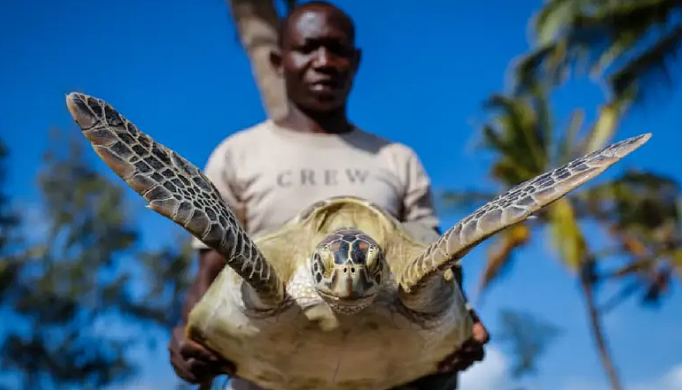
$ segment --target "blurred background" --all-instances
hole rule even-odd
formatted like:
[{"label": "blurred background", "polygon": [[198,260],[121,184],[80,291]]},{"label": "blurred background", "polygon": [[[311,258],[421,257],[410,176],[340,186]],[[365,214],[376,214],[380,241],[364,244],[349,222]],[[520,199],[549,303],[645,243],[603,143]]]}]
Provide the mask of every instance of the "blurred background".
[{"label": "blurred background", "polygon": [[[333,1],[355,19],[363,58],[350,102],[350,117],[362,128],[412,146],[432,178],[444,229],[507,188],[611,142],[652,131],[651,141],[589,184],[540,213],[538,218],[505,230],[471,252],[464,260],[465,286],[492,335],[485,360],[463,374],[461,390],[610,390],[682,390],[682,297],[677,290],[682,269],[680,125],[682,119],[678,56],[682,39],[681,2],[672,0],[559,0],[387,2]],[[7,0],[0,8],[0,389],[174,389],[182,386],[169,366],[166,345],[197,264],[185,232],[165,218],[144,208],[143,201],[107,168],[84,141],[65,107],[65,93],[77,90],[106,100],[144,131],[201,167],[214,147],[228,135],[262,120],[280,104],[280,87],[262,67],[278,14],[283,16],[294,1],[246,0],[120,0],[115,2]],[[255,48],[244,44],[260,37],[265,43]]]}]

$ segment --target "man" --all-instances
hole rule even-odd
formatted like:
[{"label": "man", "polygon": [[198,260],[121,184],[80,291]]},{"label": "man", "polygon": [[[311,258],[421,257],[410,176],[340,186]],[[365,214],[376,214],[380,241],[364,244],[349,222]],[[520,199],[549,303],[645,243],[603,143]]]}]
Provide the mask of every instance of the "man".
[{"label": "man", "polygon": [[[381,206],[409,225],[411,230],[425,239],[435,240],[439,235],[429,180],[418,158],[409,147],[380,138],[355,127],[346,117],[346,103],[360,60],[360,50],[355,47],[355,30],[351,18],[333,5],[323,2],[312,2],[299,5],[283,22],[280,35],[280,52],[271,54],[272,64],[283,77],[290,107],[287,116],[277,121],[268,120],[228,137],[210,155],[205,171],[252,237],[276,228],[316,201],[332,196],[351,195],[363,197]],[[180,377],[192,383],[203,383],[217,375],[230,372],[231,367],[197,344],[185,338],[181,324],[174,329],[169,349],[173,366]],[[200,250],[198,275],[187,296],[183,320],[225,265],[225,259],[195,239],[195,247]],[[465,352],[444,367],[444,371],[462,370],[483,357],[482,345],[488,341],[488,335],[483,326],[478,322],[474,330],[475,340]],[[235,377],[231,385],[236,390],[257,387]]]}]

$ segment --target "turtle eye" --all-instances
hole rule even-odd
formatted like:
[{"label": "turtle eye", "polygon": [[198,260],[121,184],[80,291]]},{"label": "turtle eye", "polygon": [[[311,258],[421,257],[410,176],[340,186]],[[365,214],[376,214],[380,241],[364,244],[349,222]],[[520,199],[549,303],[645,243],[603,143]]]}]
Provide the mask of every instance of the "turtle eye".
[{"label": "turtle eye", "polygon": [[372,270],[372,273],[377,273],[381,271],[381,263],[382,253],[379,248],[371,244],[366,250],[366,265],[368,269]]},{"label": "turtle eye", "polygon": [[319,255],[318,253],[314,253],[312,259],[312,275],[316,283],[320,283],[322,279],[322,273],[324,272],[324,268]]},{"label": "turtle eye", "polygon": [[320,254],[319,252],[314,252],[312,259],[312,271],[314,279],[318,284],[324,278],[329,278],[329,267],[325,263],[325,257],[329,257],[324,255],[325,253]]},{"label": "turtle eye", "polygon": [[313,260],[312,264],[314,273],[315,272],[324,272],[325,268],[320,256],[317,252],[313,256]]},{"label": "turtle eye", "polygon": [[373,261],[367,265],[370,271],[376,282],[376,283],[381,284],[382,279],[383,265],[383,255],[380,250],[370,251],[371,255],[367,254]]}]

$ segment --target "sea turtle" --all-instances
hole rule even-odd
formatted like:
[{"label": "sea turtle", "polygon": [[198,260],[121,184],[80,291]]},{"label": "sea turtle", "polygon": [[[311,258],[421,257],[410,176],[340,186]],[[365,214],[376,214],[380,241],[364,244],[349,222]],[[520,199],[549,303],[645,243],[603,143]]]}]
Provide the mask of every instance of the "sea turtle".
[{"label": "sea turtle", "polygon": [[247,235],[208,178],[198,168],[144,134],[105,101],[79,93],[69,93],[66,100],[69,111],[103,161],[150,204],[146,206],[177,223],[227,258],[227,265],[189,316],[187,335],[236,365],[236,375],[271,390],[384,390],[436,373],[437,365],[471,336],[472,325],[467,303],[450,270],[477,244],[499,231],[521,221],[596,176],[647,141],[651,135],[645,134],[618,142],[519,185],[497,197],[456,224],[430,245],[412,238],[397,220],[379,207],[359,198],[337,197],[314,204],[274,232],[254,240]]}]

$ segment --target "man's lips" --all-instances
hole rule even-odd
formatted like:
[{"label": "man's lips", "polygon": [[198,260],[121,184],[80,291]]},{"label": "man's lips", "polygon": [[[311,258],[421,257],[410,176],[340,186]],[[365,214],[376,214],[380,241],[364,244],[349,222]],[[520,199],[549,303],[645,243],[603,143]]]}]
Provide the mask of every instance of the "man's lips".
[{"label": "man's lips", "polygon": [[311,90],[316,91],[334,91],[339,89],[340,85],[341,84],[333,80],[320,80],[313,82],[309,83],[310,87]]}]

